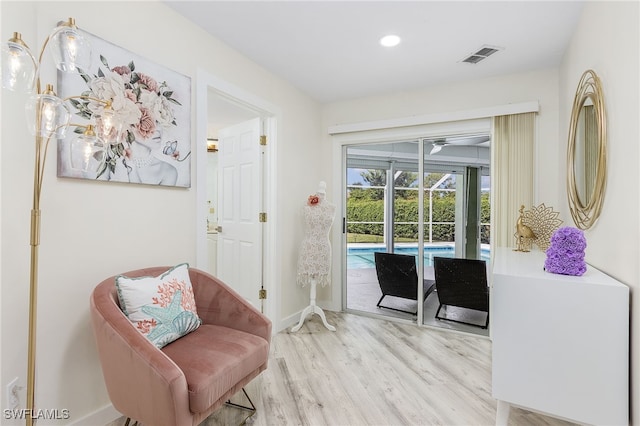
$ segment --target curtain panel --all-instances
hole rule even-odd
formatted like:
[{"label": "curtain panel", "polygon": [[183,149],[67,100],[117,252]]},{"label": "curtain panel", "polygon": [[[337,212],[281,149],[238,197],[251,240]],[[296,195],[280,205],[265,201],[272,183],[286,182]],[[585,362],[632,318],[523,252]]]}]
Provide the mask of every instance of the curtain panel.
[{"label": "curtain panel", "polygon": [[520,114],[497,116],[493,119],[494,136],[492,142],[492,189],[494,200],[492,210],[491,243],[493,247],[515,247],[515,228],[520,206],[531,207],[533,203],[534,175],[534,154],[535,112]]}]

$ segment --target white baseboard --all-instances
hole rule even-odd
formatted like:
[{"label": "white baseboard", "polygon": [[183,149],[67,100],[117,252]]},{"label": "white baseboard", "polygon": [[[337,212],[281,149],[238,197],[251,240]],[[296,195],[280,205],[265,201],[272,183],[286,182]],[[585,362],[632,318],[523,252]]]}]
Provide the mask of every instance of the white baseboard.
[{"label": "white baseboard", "polygon": [[115,409],[112,404],[108,404],[108,405],[88,415],[74,421],[69,425],[76,426],[82,426],[91,425],[102,426],[106,425],[123,416]]},{"label": "white baseboard", "polygon": [[[292,327],[296,325],[299,321],[304,308],[299,311],[287,317],[281,319],[279,329],[274,332],[276,333]],[[341,310],[336,310],[322,306],[319,304],[317,305],[325,311],[331,311],[338,312]],[[307,320],[312,316],[313,315],[308,315]]]},{"label": "white baseboard", "polygon": [[292,327],[297,324],[300,318],[301,313],[302,315],[302,310],[299,311],[285,318],[281,318],[279,330],[276,331],[279,332],[289,328]]}]

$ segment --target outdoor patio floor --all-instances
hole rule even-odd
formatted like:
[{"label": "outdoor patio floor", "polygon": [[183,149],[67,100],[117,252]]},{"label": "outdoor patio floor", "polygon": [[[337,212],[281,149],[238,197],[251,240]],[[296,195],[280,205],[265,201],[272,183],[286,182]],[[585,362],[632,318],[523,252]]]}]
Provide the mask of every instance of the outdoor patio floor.
[{"label": "outdoor patio floor", "polygon": [[[377,279],[375,268],[363,268],[347,270],[347,309],[381,315],[388,317],[405,319],[415,321],[416,316],[375,306],[382,295]],[[489,330],[469,325],[449,321],[437,320],[435,316],[439,303],[437,292],[433,292],[424,303],[424,325],[448,329],[484,336],[489,336]],[[486,313],[472,310],[454,307],[448,307],[441,310],[441,315],[455,320],[484,325],[486,318]],[[410,311],[417,311],[417,301],[388,296],[383,299],[382,305]],[[434,279],[433,267],[425,267],[424,275],[426,279]]]}]

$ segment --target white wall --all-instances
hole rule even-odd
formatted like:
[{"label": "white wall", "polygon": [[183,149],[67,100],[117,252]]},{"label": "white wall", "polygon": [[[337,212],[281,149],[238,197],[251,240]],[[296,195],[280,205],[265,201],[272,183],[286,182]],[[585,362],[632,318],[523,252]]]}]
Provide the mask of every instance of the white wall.
[{"label": "white wall", "polygon": [[[638,168],[640,151],[639,147],[640,133],[638,126],[640,114],[639,99],[640,53],[639,2],[587,2],[575,33],[564,57],[560,73],[560,137],[567,137],[573,99],[580,76],[586,69],[593,69],[601,79],[604,94],[607,117],[608,157],[607,185],[601,218],[592,229],[585,232],[588,243],[586,254],[588,262],[631,287],[631,373],[631,403],[633,424],[640,424],[640,364],[638,354],[640,347],[640,338],[637,332],[640,327],[640,316],[634,312],[640,304],[639,279],[640,209],[639,205],[640,175]],[[566,170],[562,166],[566,158],[566,150],[559,152],[562,159],[559,170],[562,183],[566,177]],[[562,212],[565,222],[571,224],[566,198],[563,198]],[[594,306],[594,313],[607,315],[598,311],[598,306]]]},{"label": "white wall", "polygon": [[[108,404],[89,321],[88,302],[90,292],[98,282],[111,275],[151,265],[171,265],[185,261],[195,264],[196,254],[196,205],[195,158],[192,162],[192,185],[190,189],[153,187],[56,178],[55,149],[52,145],[46,169],[42,200],[42,222],[38,332],[38,384],[36,398],[38,408],[67,408],[74,422]],[[310,191],[315,190],[320,173],[318,142],[320,138],[319,107],[314,101],[210,36],[159,2],[106,2],[1,2],[2,38],[7,40],[13,30],[22,32],[24,39],[37,54],[44,39],[59,20],[72,16],[81,28],[144,57],[191,77],[193,117],[195,111],[196,70],[200,68],[277,106],[282,112],[277,143],[277,193],[281,195],[274,203],[275,220],[281,223],[276,238],[282,316],[292,315],[306,306],[305,292],[295,288],[295,257],[302,232],[298,224],[299,210]],[[16,376],[26,384],[28,286],[29,278],[29,213],[31,206],[34,141],[26,131],[23,108],[25,96],[2,92],[2,154],[0,168],[3,212],[0,232],[2,236],[1,281],[2,404],[4,409],[4,385]],[[44,56],[43,83],[56,82],[48,54]],[[196,122],[192,118],[192,132],[195,136]]]}]

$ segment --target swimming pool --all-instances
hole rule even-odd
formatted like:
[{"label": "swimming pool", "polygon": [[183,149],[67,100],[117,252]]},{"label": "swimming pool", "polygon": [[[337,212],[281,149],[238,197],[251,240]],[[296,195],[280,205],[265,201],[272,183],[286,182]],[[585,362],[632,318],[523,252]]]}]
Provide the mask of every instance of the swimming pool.
[{"label": "swimming pool", "polygon": [[[364,246],[362,247],[349,247],[347,250],[347,268],[352,269],[375,268],[374,252],[386,252],[386,248],[381,246]],[[454,258],[455,248],[452,246],[425,246],[424,251],[424,266],[433,266],[433,256]],[[417,256],[418,252],[418,248],[415,246],[411,247],[396,247],[394,252],[398,254],[407,254]],[[490,253],[488,248],[481,248],[481,259],[487,261],[489,260]]]}]

